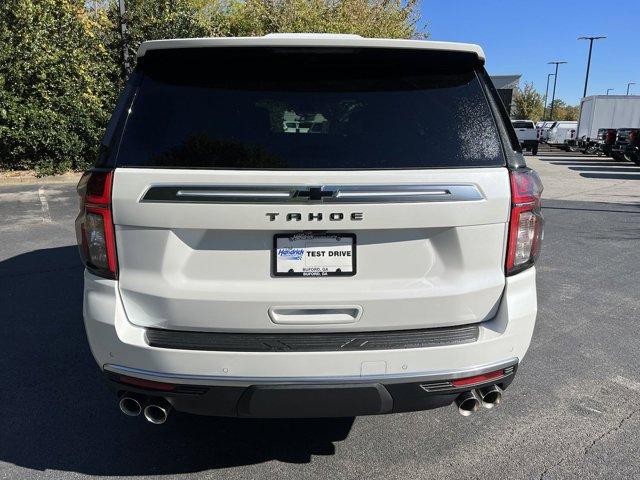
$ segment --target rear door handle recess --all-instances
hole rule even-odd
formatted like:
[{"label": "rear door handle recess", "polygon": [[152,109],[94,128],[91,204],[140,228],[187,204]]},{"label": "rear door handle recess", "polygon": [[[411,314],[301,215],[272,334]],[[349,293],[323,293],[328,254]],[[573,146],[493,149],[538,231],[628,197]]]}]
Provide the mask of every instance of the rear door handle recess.
[{"label": "rear door handle recess", "polygon": [[273,323],[284,325],[317,325],[340,324],[348,324],[355,323],[359,320],[362,313],[362,307],[350,305],[330,306],[311,306],[297,305],[295,306],[283,306],[271,307],[269,310],[269,315]]}]

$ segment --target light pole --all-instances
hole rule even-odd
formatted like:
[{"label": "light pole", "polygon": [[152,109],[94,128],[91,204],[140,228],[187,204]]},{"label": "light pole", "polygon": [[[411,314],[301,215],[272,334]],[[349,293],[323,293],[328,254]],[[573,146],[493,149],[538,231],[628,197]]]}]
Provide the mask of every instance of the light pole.
[{"label": "light pole", "polygon": [[558,72],[558,66],[561,64],[565,64],[568,62],[564,61],[551,61],[553,62],[548,62],[548,64],[555,64],[555,68],[554,81],[553,88],[552,99],[550,107],[550,120],[553,120],[553,113],[555,97],[556,88]]},{"label": "light pole", "polygon": [[583,97],[586,97],[587,92],[587,88],[589,75],[591,59],[593,43],[594,40],[605,39],[608,37],[604,36],[584,36],[577,39],[580,40],[589,40],[589,46],[588,61],[587,65],[585,83],[584,88]]},{"label": "light pole", "polygon": [[553,73],[549,73],[547,77],[546,87],[545,91],[544,102],[544,107],[542,120],[545,120],[547,109],[548,90],[549,86],[549,79],[550,77],[556,75]]},{"label": "light pole", "polygon": [[614,90],[614,88],[609,88],[608,90],[607,88],[606,95],[609,95],[609,92]]},{"label": "light pole", "polygon": [[637,83],[633,82],[629,82],[627,85],[627,90],[626,95],[628,96],[630,91],[630,87],[631,85],[635,85]]}]

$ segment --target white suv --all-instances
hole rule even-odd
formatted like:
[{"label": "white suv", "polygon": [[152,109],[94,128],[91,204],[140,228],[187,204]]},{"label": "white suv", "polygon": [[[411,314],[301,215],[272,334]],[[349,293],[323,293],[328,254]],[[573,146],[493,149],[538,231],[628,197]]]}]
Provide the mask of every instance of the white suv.
[{"label": "white suv", "polygon": [[78,189],[82,199],[77,225],[79,247],[85,264],[84,321],[93,356],[118,395],[121,411],[163,423],[171,409],[207,415],[261,417],[334,417],[422,410],[456,403],[463,415],[498,403],[530,344],[536,316],[535,263],[542,235],[539,178],[524,163],[513,128],[484,69],[484,52],[476,45],[406,40],[367,39],[349,35],[271,35],[260,38],[218,38],[152,41],[140,46],[138,62],[114,112],[95,168],[82,177]]}]

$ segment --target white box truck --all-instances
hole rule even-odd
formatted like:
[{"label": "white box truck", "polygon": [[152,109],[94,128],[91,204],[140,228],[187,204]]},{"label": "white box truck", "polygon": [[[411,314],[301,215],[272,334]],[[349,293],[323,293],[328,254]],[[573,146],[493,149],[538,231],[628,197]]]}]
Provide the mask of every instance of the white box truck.
[{"label": "white box truck", "polygon": [[595,151],[599,129],[611,129],[640,127],[640,95],[596,95],[582,98],[578,125],[575,140],[570,139],[565,142],[566,150],[572,150],[580,149],[585,153],[591,153]]}]

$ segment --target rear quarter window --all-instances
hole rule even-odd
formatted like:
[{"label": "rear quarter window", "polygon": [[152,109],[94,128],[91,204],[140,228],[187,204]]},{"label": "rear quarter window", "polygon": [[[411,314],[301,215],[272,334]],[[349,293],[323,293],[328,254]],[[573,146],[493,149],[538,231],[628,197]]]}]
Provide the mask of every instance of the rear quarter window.
[{"label": "rear quarter window", "polygon": [[533,122],[523,121],[513,121],[512,124],[514,128],[519,129],[533,129],[535,128]]},{"label": "rear quarter window", "polygon": [[149,51],[142,61],[142,77],[124,129],[117,162],[120,167],[238,169],[398,169],[502,166],[505,162],[495,121],[478,76],[479,63],[474,54],[411,50],[262,48],[221,48]]}]

